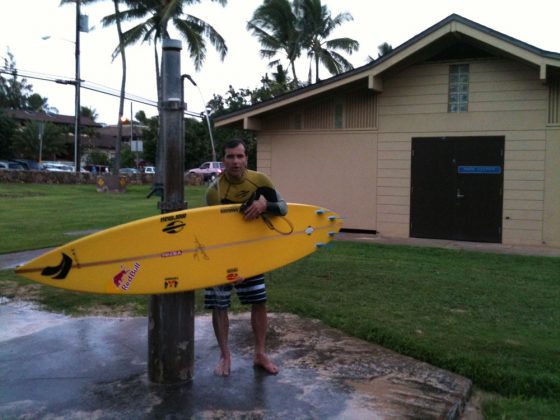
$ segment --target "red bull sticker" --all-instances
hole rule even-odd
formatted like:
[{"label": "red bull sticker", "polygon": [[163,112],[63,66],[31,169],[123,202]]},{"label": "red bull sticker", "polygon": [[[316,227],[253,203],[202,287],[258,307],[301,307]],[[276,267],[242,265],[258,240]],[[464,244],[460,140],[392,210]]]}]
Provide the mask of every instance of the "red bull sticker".
[{"label": "red bull sticker", "polygon": [[141,267],[139,263],[134,263],[133,269],[129,269],[122,265],[121,266],[121,270],[113,277],[113,281],[116,287],[124,291],[128,291],[128,290],[140,268]]},{"label": "red bull sticker", "polygon": [[231,282],[233,282],[237,281],[240,277],[238,273],[238,269],[236,268],[231,268],[227,270],[227,272],[226,279]]}]

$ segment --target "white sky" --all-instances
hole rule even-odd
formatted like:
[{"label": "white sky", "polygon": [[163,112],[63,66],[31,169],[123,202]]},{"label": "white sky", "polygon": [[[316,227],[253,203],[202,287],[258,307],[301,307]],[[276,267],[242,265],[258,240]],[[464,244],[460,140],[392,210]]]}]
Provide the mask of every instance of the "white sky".
[{"label": "white sky", "polygon": [[[368,0],[323,0],[333,15],[345,11],[353,14],[354,20],[341,26],[334,36],[348,36],[360,42],[360,50],[347,58],[357,67],[366,63],[367,56],[377,57],[377,46],[384,42],[396,47],[451,14],[455,13],[542,49],[560,53],[560,0],[512,1],[508,0],[394,0],[387,2]],[[8,2],[4,1],[0,18],[0,57],[6,57],[6,47],[14,54],[18,69],[70,79],[74,79],[75,6],[71,4],[59,7],[60,0],[20,0]],[[208,0],[202,0],[201,4],[190,7],[187,12],[208,22],[224,37],[230,51],[222,63],[213,47],[208,45],[207,59],[201,72],[196,72],[184,45],[182,56],[182,73],[189,73],[197,83],[206,102],[215,94],[224,95],[231,84],[235,89],[257,87],[262,76],[271,70],[259,56],[259,43],[245,30],[246,24],[262,0],[229,0],[226,8]],[[90,26],[96,25],[93,31],[81,34],[81,79],[119,90],[121,71],[120,57],[111,63],[111,54],[117,43],[116,27],[102,28],[99,22],[101,18],[113,12],[113,1],[107,0],[91,6],[82,6],[82,14],[88,14]],[[148,99],[156,100],[155,76],[153,46],[147,43],[127,49],[127,92]],[[61,114],[74,115],[74,86],[28,79],[33,85],[33,91],[47,97],[50,105],[56,107]],[[98,122],[115,124],[118,116],[118,98],[82,89],[81,104],[95,109],[99,115]],[[198,113],[203,109],[203,102],[199,91],[186,81],[185,92],[188,109]],[[143,109],[149,117],[156,114],[155,108],[134,103],[133,112]],[[308,63],[302,60],[298,78],[306,79]],[[129,116],[131,105],[126,100],[124,113]],[[52,36],[49,40],[41,40],[46,35]],[[328,78],[324,70],[321,78]]]}]

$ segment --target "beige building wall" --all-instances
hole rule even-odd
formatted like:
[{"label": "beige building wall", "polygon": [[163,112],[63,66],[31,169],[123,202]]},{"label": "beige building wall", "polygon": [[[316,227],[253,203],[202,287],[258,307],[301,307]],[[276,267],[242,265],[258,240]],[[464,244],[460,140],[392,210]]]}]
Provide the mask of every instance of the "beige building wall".
[{"label": "beige building wall", "polygon": [[408,237],[409,233],[410,203],[410,153],[412,137],[473,136],[505,136],[505,148],[503,226],[503,243],[541,244],[543,240],[545,197],[545,153],[547,145],[547,132],[546,125],[548,88],[540,82],[538,69],[511,60],[499,59],[490,59],[470,62],[469,113],[447,113],[447,100],[449,63],[420,64],[410,67],[398,74],[383,79],[384,88],[378,99],[379,112],[377,190],[377,229],[382,236]]},{"label": "beige building wall", "polygon": [[345,217],[343,228],[376,230],[376,186],[375,182],[377,167],[377,136],[374,130],[293,130],[291,131],[262,131],[257,134],[258,151],[257,169],[269,175],[286,201],[319,205],[336,211]]},{"label": "beige building wall", "polygon": [[449,65],[462,62],[426,63],[410,66],[399,73],[382,75],[382,92],[376,94],[364,87],[313,98],[263,116],[262,131],[257,132],[258,154],[258,169],[270,175],[287,201],[318,204],[337,211],[346,217],[344,228],[375,230],[387,237],[409,237],[410,219],[411,141],[413,137],[505,136],[502,240],[504,244],[560,245],[560,172],[556,166],[560,159],[560,125],[548,124],[549,87],[540,80],[539,69],[514,60],[493,58],[470,61],[469,111],[465,113],[447,113]]},{"label": "beige building wall", "polygon": [[543,239],[546,244],[551,246],[560,247],[560,152],[560,126],[557,126],[548,128],[547,133],[545,168],[544,219]]}]

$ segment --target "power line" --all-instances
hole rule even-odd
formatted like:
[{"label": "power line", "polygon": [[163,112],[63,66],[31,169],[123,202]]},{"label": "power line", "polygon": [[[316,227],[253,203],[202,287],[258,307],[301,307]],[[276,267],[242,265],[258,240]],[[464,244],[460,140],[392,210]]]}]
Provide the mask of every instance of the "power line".
[{"label": "power line", "polygon": [[[61,84],[67,84],[74,85],[76,82],[72,79],[62,78],[59,76],[31,71],[14,69],[4,67],[0,69],[0,73],[9,74],[13,74],[14,72],[19,76],[32,79],[46,81]],[[120,91],[116,89],[101,85],[94,82],[90,82],[82,79],[80,84],[82,88],[96,92],[120,98]],[[125,99],[134,102],[158,108],[158,102],[156,101],[141,97],[137,95],[131,94],[125,92]],[[192,117],[203,118],[204,113],[196,113],[185,109],[183,113]]]}]

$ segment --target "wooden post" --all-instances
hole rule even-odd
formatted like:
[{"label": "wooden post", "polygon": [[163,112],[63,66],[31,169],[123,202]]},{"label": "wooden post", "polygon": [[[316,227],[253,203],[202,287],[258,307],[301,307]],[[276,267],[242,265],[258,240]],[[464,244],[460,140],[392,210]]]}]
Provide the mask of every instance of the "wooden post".
[{"label": "wooden post", "polygon": [[[148,336],[148,371],[150,382],[168,384],[192,381],[194,361],[194,292],[184,292],[182,293],[156,295],[150,296]],[[160,102],[161,164],[157,169],[162,176],[163,188],[160,204],[161,213],[177,211],[186,208],[184,197],[184,147],[182,81],[180,73],[180,61],[181,41],[166,39],[163,42],[162,67],[162,93]]]}]

